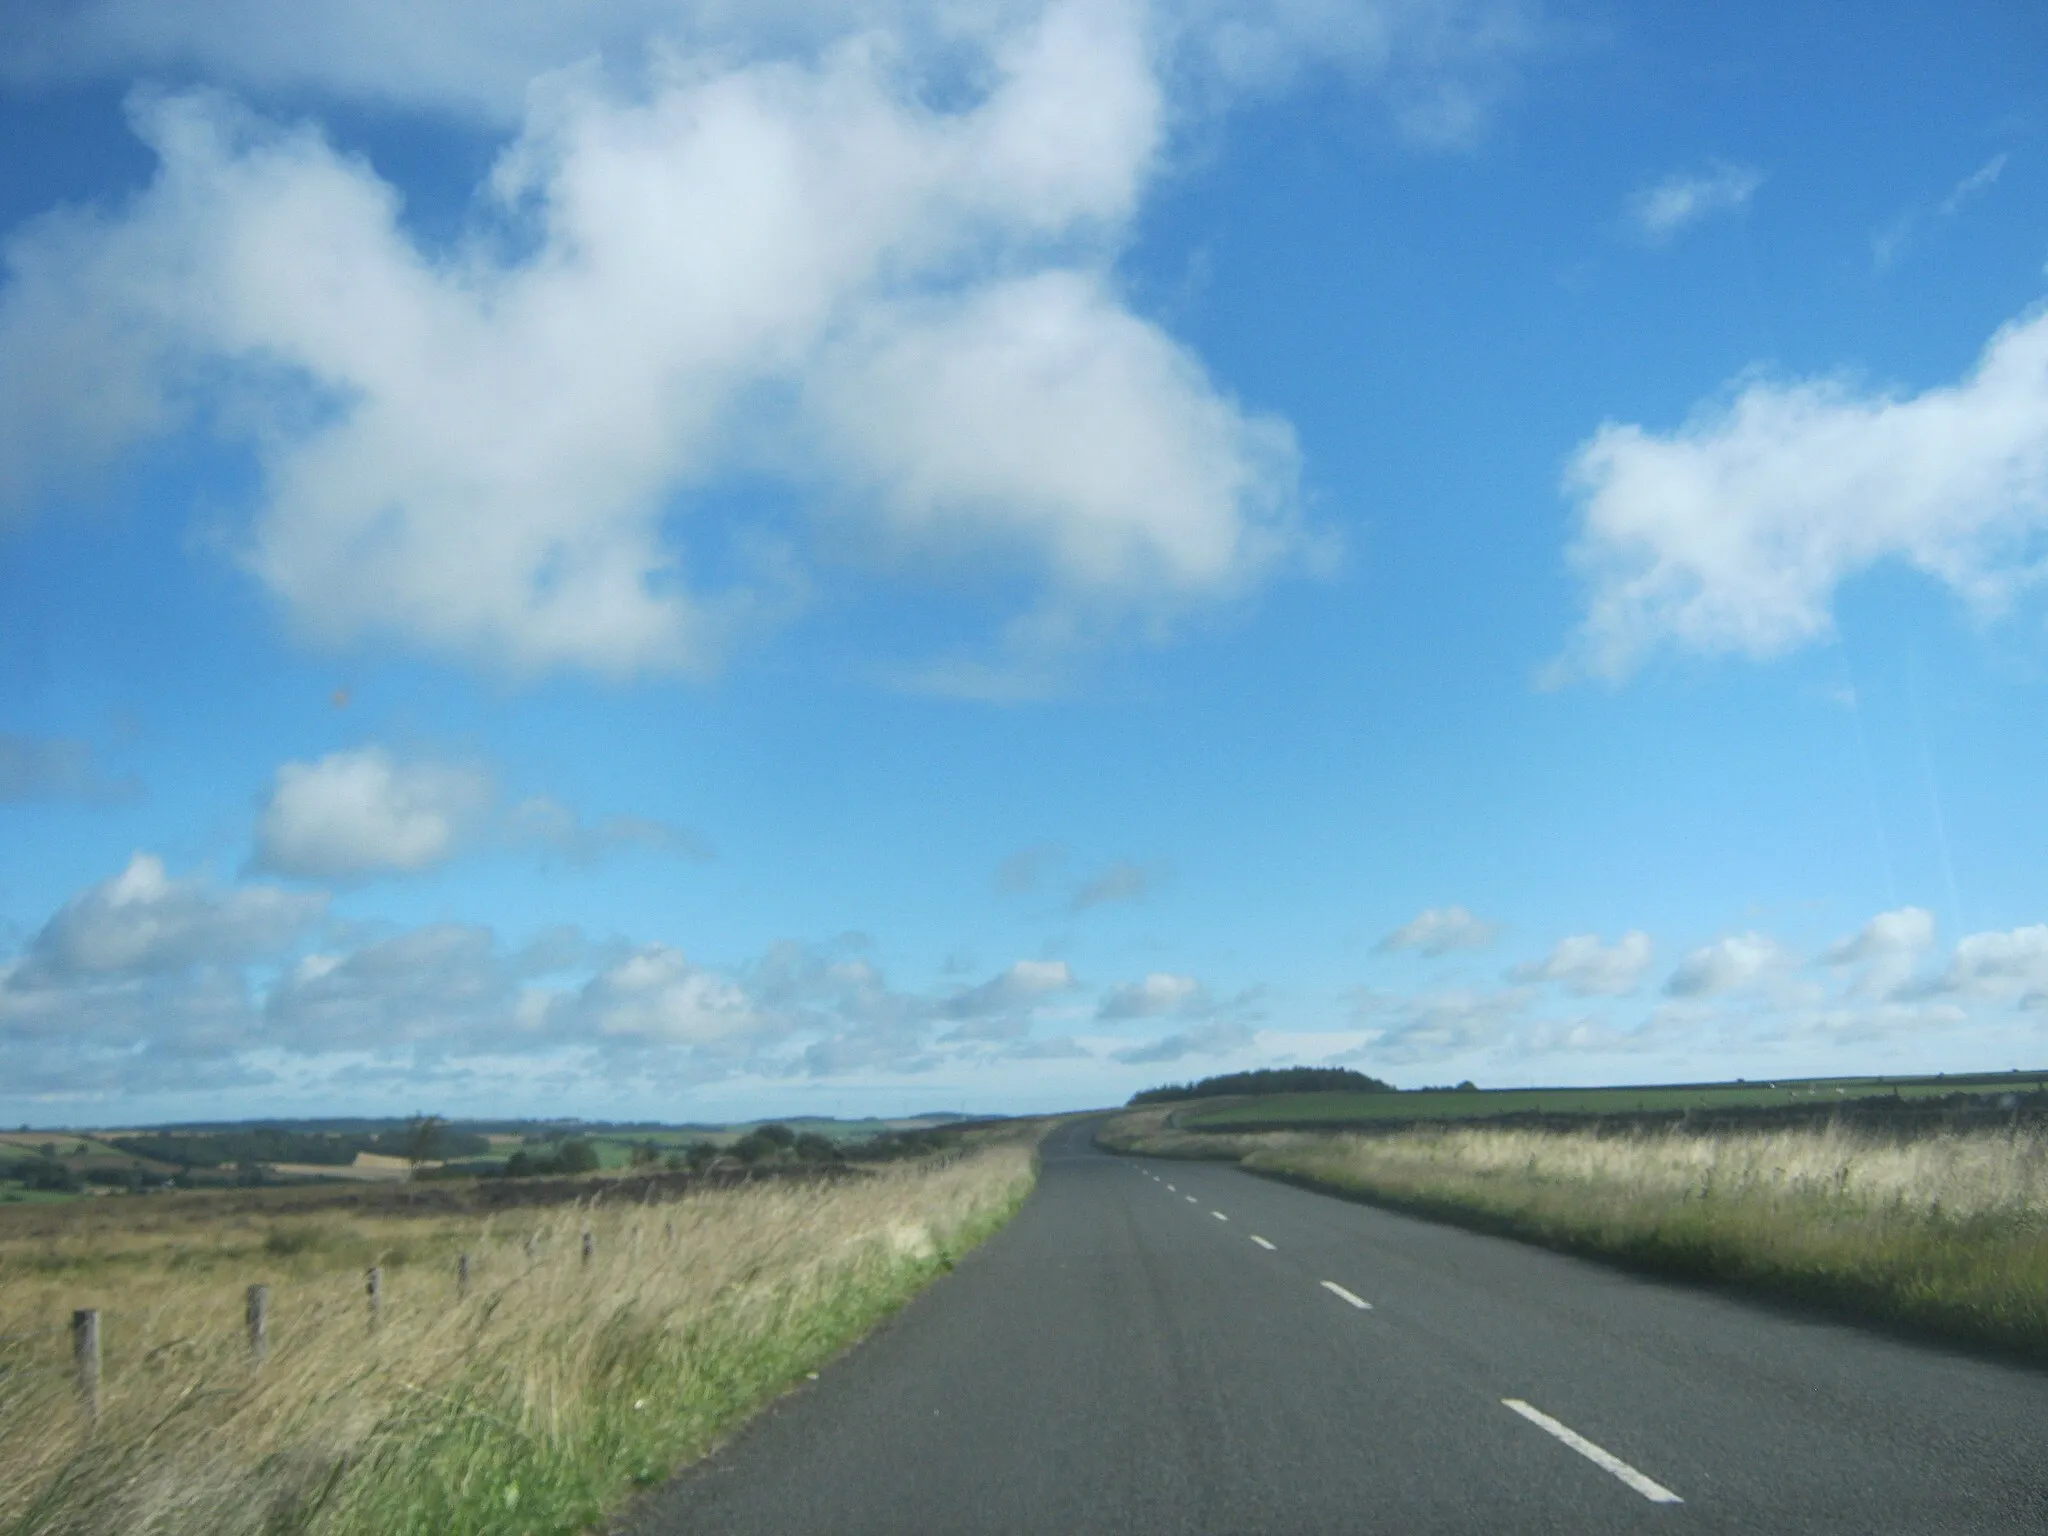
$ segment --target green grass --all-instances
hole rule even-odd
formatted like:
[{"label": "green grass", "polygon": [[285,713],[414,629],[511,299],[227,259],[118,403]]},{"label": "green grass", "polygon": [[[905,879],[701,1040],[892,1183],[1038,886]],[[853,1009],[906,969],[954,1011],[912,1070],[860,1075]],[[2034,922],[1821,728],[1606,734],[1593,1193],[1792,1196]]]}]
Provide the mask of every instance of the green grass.
[{"label": "green grass", "polygon": [[1017,1196],[946,1238],[933,1252],[876,1259],[823,1285],[791,1284],[740,1316],[715,1317],[682,1334],[624,1317],[600,1343],[591,1409],[549,1435],[522,1426],[517,1392],[482,1381],[467,1382],[419,1401],[376,1427],[361,1465],[335,1489],[310,1476],[281,1526],[349,1536],[461,1536],[465,1533],[512,1532],[563,1536],[591,1529],[635,1487],[654,1486],[859,1339],[1010,1218],[1023,1197]]},{"label": "green grass", "polygon": [[2048,1075],[2031,1072],[1926,1078],[1851,1078],[1621,1087],[1472,1090],[1416,1090],[1391,1093],[1313,1093],[1272,1095],[1174,1105],[1174,1123],[1188,1130],[1230,1130],[1281,1127],[1336,1127],[1407,1122],[1472,1120],[1511,1115],[1595,1115],[1811,1105],[1874,1097],[1937,1098],[1960,1092],[2036,1091],[2048,1084]]}]

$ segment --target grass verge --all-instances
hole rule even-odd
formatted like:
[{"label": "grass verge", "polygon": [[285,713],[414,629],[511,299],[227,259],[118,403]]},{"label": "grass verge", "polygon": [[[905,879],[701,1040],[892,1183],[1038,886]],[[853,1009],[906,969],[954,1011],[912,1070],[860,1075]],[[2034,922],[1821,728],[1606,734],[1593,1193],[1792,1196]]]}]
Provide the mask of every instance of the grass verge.
[{"label": "grass verge", "polygon": [[1222,1137],[1186,1133],[1132,1115],[1103,1135],[1113,1149],[1168,1156],[1227,1155],[1253,1171],[1402,1210],[1679,1276],[1729,1282],[1825,1305],[1834,1310],[2048,1359],[2048,1136],[2036,1129],[1967,1132],[1902,1140],[1837,1128],[1702,1133],[1430,1127],[1374,1135],[1302,1133]]},{"label": "grass verge", "polygon": [[[492,1219],[295,1217],[260,1230],[78,1234],[0,1249],[0,1528],[16,1536],[101,1536],[105,1533],[545,1533],[587,1530],[636,1486],[661,1480],[883,1319],[1011,1216],[1032,1186],[1032,1147],[1014,1139],[947,1160],[898,1166],[858,1180],[709,1192],[671,1205],[562,1208]],[[72,1306],[100,1305],[107,1342],[103,1419],[91,1433],[76,1402],[62,1325]],[[272,1286],[272,1349],[259,1368],[242,1337],[243,1282]],[[383,1264],[386,1302],[373,1328],[363,1292],[363,1261]],[[471,1291],[456,1295],[456,1253],[471,1254]]]}]

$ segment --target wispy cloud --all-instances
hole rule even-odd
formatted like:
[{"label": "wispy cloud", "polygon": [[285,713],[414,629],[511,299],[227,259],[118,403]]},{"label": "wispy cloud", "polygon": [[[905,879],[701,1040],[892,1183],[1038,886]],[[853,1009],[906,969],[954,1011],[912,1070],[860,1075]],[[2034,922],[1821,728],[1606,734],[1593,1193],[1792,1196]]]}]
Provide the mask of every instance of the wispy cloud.
[{"label": "wispy cloud", "polygon": [[1137,982],[1117,986],[1104,996],[1098,1008],[1097,1019],[1108,1021],[1150,1018],[1177,1013],[1200,1013],[1208,1002],[1206,989],[1194,977],[1154,972]]},{"label": "wispy cloud", "polygon": [[993,880],[995,889],[1002,894],[1021,895],[1034,892],[1049,873],[1070,855],[1066,845],[1055,842],[1043,842],[1022,848],[1005,858],[996,869]]},{"label": "wispy cloud", "polygon": [[83,740],[34,737],[0,732],[0,803],[42,800],[70,800],[95,805],[127,803],[141,797],[141,786],[132,778],[109,779],[95,766],[93,746]]},{"label": "wispy cloud", "polygon": [[1446,907],[1426,909],[1408,922],[1384,936],[1375,947],[1380,952],[1414,951],[1429,957],[1437,957],[1455,950],[1482,949],[1491,944],[1498,934],[1498,926],[1477,916],[1464,906],[1455,904]]},{"label": "wispy cloud", "polygon": [[1765,179],[1764,173],[1752,167],[1716,162],[1703,171],[1673,174],[1631,196],[1624,213],[1626,226],[1637,239],[1653,247],[1666,244],[1694,225],[1713,217],[1737,213],[1746,207]]},{"label": "wispy cloud", "polygon": [[1254,1043],[1255,1033],[1246,1024],[1232,1020],[1219,1020],[1117,1052],[1113,1059],[1126,1064],[1147,1064],[1177,1061],[1189,1056],[1218,1056],[1242,1049]]},{"label": "wispy cloud", "polygon": [[1070,910],[1077,914],[1105,904],[1142,900],[1164,872],[1156,866],[1148,866],[1129,861],[1119,861],[1109,865],[1081,885],[1070,902]]},{"label": "wispy cloud", "polygon": [[2009,160],[2008,154],[1999,153],[1958,182],[1946,196],[1931,204],[1917,205],[1902,212],[1896,220],[1872,237],[1873,264],[1880,270],[1888,269],[1928,225],[1955,218],[1967,205],[1989,189],[1998,181]]}]

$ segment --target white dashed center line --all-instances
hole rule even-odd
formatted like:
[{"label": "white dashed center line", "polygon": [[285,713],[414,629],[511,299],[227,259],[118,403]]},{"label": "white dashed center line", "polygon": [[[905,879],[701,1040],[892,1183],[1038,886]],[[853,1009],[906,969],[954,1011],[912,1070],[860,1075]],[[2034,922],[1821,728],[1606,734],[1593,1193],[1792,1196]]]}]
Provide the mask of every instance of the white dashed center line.
[{"label": "white dashed center line", "polygon": [[1277,1251],[1275,1245],[1258,1235],[1251,1235],[1249,1240],[1268,1251]]},{"label": "white dashed center line", "polygon": [[1517,1399],[1502,1399],[1503,1405],[1542,1429],[1652,1502],[1663,1504],[1678,1504],[1684,1501],[1673,1492],[1525,1401]]},{"label": "white dashed center line", "polygon": [[1355,1308],[1362,1310],[1371,1310],[1371,1304],[1336,1282],[1325,1280],[1319,1283],[1326,1289]]},{"label": "white dashed center line", "polygon": [[1168,1191],[1175,1191],[1176,1187],[1170,1183],[1165,1186]]},{"label": "white dashed center line", "polygon": [[1227,1222],[1229,1218],[1223,1213],[1212,1210],[1211,1214],[1216,1220]]},{"label": "white dashed center line", "polygon": [[1199,1203],[1196,1197],[1191,1195],[1184,1196],[1188,1203]]}]

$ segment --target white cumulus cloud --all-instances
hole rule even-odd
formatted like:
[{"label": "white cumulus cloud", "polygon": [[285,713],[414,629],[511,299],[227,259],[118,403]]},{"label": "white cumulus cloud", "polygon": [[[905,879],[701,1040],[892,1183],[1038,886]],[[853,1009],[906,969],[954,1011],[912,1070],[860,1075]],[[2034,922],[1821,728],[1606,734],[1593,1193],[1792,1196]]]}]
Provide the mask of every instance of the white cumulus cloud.
[{"label": "white cumulus cloud", "polygon": [[1966,936],[1957,943],[1945,972],[1930,990],[1957,995],[2016,1000],[2022,1007],[2048,1008],[2048,924],[2035,924],[2004,931],[1983,932]]},{"label": "white cumulus cloud", "polygon": [[476,767],[400,762],[384,749],[373,747],[331,754],[315,762],[281,765],[257,826],[257,867],[276,873],[315,878],[345,878],[373,873],[415,871],[443,862],[482,827],[497,793],[490,774]]},{"label": "white cumulus cloud", "polygon": [[1830,947],[1820,958],[1825,965],[1858,970],[1853,989],[1858,996],[1887,997],[1906,982],[1923,956],[1935,946],[1937,927],[1933,913],[1923,908],[1909,906],[1878,914],[1852,936]]},{"label": "white cumulus cloud", "polygon": [[1036,580],[1010,639],[1029,652],[1235,594],[1298,546],[1291,432],[1230,402],[1191,353],[1122,303],[1105,272],[1160,161],[1166,106],[1141,14],[1127,6],[1061,3],[981,38],[983,92],[951,110],[933,107],[915,66],[872,35],[797,60],[669,63],[636,95],[591,69],[546,76],[490,181],[475,239],[429,253],[404,229],[397,191],[310,126],[280,127],[211,92],[137,97],[132,120],[160,163],[154,182],[123,208],[51,215],[14,237],[0,323],[0,497],[21,509],[77,464],[194,421],[245,440],[263,476],[243,559],[311,637],[332,645],[381,636],[521,674],[568,666],[613,674],[709,667],[735,633],[785,605],[798,579],[778,556],[712,590],[693,575],[691,511],[726,476],[768,473],[808,496],[827,544],[913,574],[935,562],[1020,562]]},{"label": "white cumulus cloud", "polygon": [[575,1000],[576,1022],[605,1036],[648,1045],[680,1045],[714,1053],[743,1053],[763,1037],[782,1033],[782,1021],[758,1008],[743,988],[729,978],[692,964],[680,950],[666,944],[645,945],[592,979]]},{"label": "white cumulus cloud", "polygon": [[324,894],[292,892],[265,885],[222,890],[197,877],[175,879],[157,855],[137,852],[121,872],[73,896],[35,935],[13,981],[135,976],[175,972],[202,966],[229,966],[279,955],[324,914],[328,900]]},{"label": "white cumulus cloud", "polygon": [[1589,587],[1588,609],[1569,656],[1552,671],[1557,681],[1577,671],[1618,680],[1658,646],[1767,659],[1832,634],[1832,597],[1840,584],[1882,562],[1901,562],[1939,581],[1985,614],[1996,614],[2041,576],[2048,545],[2048,310],[2004,326],[1964,380],[1911,395],[1875,394],[1839,380],[1748,382],[1668,435],[1610,422],[1577,450],[1566,485],[1581,507],[1571,560]]},{"label": "white cumulus cloud", "polygon": [[1696,949],[1686,956],[1666,982],[1665,992],[1672,997],[1685,998],[1709,997],[1747,987],[1781,973],[1794,962],[1790,953],[1770,936],[1752,931],[1734,935]]},{"label": "white cumulus cloud", "polygon": [[711,857],[707,844],[689,830],[650,818],[618,814],[592,823],[554,796],[534,795],[508,806],[503,804],[495,776],[481,765],[402,760],[381,746],[336,752],[314,761],[282,764],[257,822],[255,867],[269,872],[307,878],[346,879],[423,870],[481,846],[535,849],[584,864],[616,850],[637,846],[693,860]]},{"label": "white cumulus cloud", "polygon": [[1648,934],[1633,929],[1610,946],[1603,944],[1598,934],[1572,935],[1560,941],[1544,961],[1515,967],[1510,977],[1517,982],[1553,982],[1574,996],[1618,996],[1635,992],[1652,960],[1653,946]]}]

